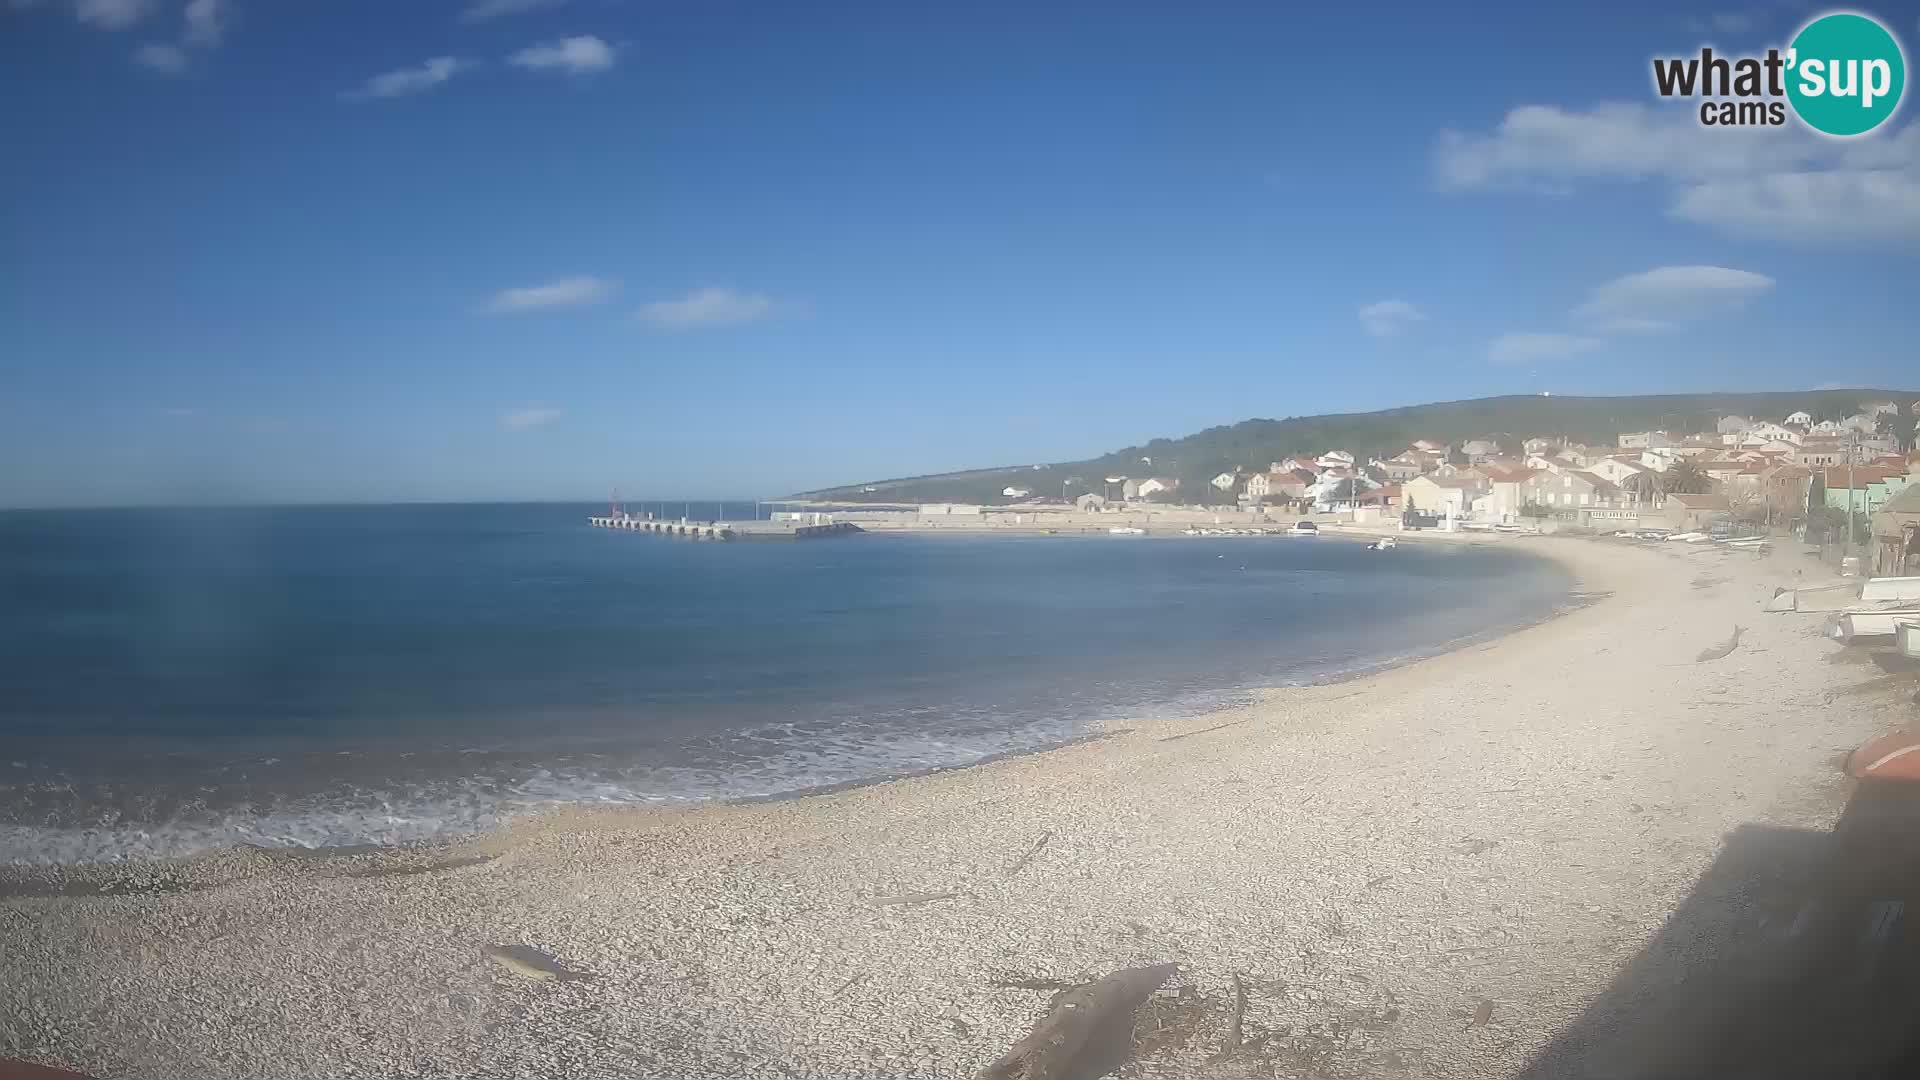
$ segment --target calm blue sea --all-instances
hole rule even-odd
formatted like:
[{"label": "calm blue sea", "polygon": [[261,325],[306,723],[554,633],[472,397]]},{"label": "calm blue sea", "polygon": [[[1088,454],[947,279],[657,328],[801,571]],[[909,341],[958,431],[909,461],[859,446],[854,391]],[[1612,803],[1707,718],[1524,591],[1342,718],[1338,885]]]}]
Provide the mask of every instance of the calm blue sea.
[{"label": "calm blue sea", "polygon": [[0,512],[0,862],[67,861],[185,853],[238,842],[303,846],[399,842],[488,826],[516,810],[552,801],[646,803],[774,795],[943,767],[1065,742],[1105,720],[1148,722],[1241,696],[1251,687],[1326,679],[1423,654],[1544,616],[1567,600],[1569,582],[1552,564],[1512,552],[1409,543],[1384,554],[1334,539],[1058,537],[983,540],[871,535],[796,543],[702,544],[589,528],[586,504]]}]

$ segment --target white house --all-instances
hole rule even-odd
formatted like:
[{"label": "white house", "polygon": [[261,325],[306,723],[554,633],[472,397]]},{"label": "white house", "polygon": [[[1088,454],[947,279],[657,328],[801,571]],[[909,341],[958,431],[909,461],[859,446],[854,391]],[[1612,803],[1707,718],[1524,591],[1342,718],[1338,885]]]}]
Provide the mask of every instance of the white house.
[{"label": "white house", "polygon": [[1719,434],[1735,434],[1745,431],[1754,424],[1753,418],[1729,414],[1720,418],[1717,424],[1717,430]]},{"label": "white house", "polygon": [[1152,477],[1140,482],[1137,487],[1133,497],[1146,498],[1160,492],[1169,492],[1177,490],[1179,486],[1178,478],[1160,477]]},{"label": "white house", "polygon": [[1741,445],[1757,445],[1768,442],[1780,441],[1796,445],[1803,439],[1802,432],[1773,422],[1758,422],[1747,428],[1741,439]]},{"label": "white house", "polygon": [[1349,468],[1330,468],[1321,474],[1319,480],[1308,487],[1305,494],[1322,507],[1347,503],[1349,497],[1343,494],[1347,481],[1353,482],[1353,493],[1371,490],[1382,486],[1356,470]]},{"label": "white house", "polygon": [[1637,477],[1650,474],[1653,470],[1636,460],[1610,457],[1600,459],[1594,462],[1587,471],[1623,488],[1629,488]]},{"label": "white house", "polygon": [[1318,471],[1316,459],[1307,455],[1294,455],[1281,461],[1270,463],[1269,472],[1279,473],[1290,472],[1295,470]]},{"label": "white house", "polygon": [[1485,489],[1479,479],[1466,477],[1442,477],[1428,474],[1402,484],[1403,505],[1422,513],[1459,518],[1467,517],[1474,501]]},{"label": "white house", "polygon": [[1618,444],[1621,449],[1643,449],[1676,446],[1682,441],[1669,432],[1663,431],[1648,431],[1632,433],[1621,433],[1618,437]]},{"label": "white house", "polygon": [[1857,413],[1844,420],[1847,429],[1867,434],[1874,433],[1877,429],[1877,420],[1878,414]]},{"label": "white house", "polygon": [[1256,473],[1248,477],[1243,492],[1244,498],[1250,502],[1258,502],[1271,498],[1305,499],[1310,487],[1296,472],[1287,470],[1276,470],[1265,473]]},{"label": "white house", "polygon": [[1330,450],[1321,454],[1315,461],[1316,468],[1323,469],[1350,468],[1355,464],[1355,457],[1349,452],[1338,450]]},{"label": "white house", "polygon": [[1230,471],[1218,474],[1210,480],[1211,486],[1222,491],[1232,491],[1238,483],[1238,474]]},{"label": "white house", "polygon": [[1823,420],[1812,425],[1809,431],[1810,435],[1818,437],[1837,437],[1847,434],[1852,430],[1844,421],[1828,420]]},{"label": "white house", "polygon": [[1812,415],[1804,411],[1795,411],[1784,418],[1784,423],[1804,427],[1810,426],[1813,421]]},{"label": "white house", "polygon": [[1877,416],[1883,413],[1897,415],[1901,410],[1897,403],[1890,401],[1878,401],[1861,405],[1861,412],[1869,416]]},{"label": "white house", "polygon": [[1475,520],[1498,523],[1516,523],[1525,502],[1525,487],[1538,473],[1531,469],[1503,469],[1488,467],[1487,471],[1487,487],[1486,492],[1471,500],[1472,513]]}]

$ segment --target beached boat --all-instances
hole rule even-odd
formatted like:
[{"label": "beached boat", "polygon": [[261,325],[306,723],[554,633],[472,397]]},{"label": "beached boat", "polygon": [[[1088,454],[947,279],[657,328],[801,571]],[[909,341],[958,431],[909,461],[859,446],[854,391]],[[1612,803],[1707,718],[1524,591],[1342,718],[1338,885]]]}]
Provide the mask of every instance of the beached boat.
[{"label": "beached boat", "polygon": [[1920,623],[1909,622],[1901,624],[1896,630],[1895,643],[1896,651],[1909,658],[1920,659]]},{"label": "beached boat", "polygon": [[1905,576],[1901,577],[1880,577],[1867,580],[1860,587],[1860,600],[1871,603],[1882,603],[1892,601],[1920,601],[1920,576]]},{"label": "beached boat", "polygon": [[1830,637],[1843,642],[1848,642],[1865,637],[1893,637],[1903,623],[1920,623],[1920,607],[1908,604],[1874,608],[1855,608],[1830,616],[1827,630]]},{"label": "beached boat", "polygon": [[1143,535],[1147,532],[1144,528],[1127,526],[1115,526],[1109,528],[1108,532],[1113,535]]}]

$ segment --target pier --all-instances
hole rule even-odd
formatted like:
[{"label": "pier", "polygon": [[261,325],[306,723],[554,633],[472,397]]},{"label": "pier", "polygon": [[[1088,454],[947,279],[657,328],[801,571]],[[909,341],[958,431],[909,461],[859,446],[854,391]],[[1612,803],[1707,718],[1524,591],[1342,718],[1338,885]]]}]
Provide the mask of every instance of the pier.
[{"label": "pier", "polygon": [[648,519],[624,514],[617,516],[595,516],[587,518],[590,526],[691,540],[736,541],[815,539],[859,533],[865,530],[850,522],[824,521],[810,524],[799,521],[702,522]]}]

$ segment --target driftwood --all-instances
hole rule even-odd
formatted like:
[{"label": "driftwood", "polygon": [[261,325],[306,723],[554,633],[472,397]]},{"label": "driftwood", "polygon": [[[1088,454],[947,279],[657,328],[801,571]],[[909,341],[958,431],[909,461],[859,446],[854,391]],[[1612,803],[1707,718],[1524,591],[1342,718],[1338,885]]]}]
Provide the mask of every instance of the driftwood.
[{"label": "driftwood", "polygon": [[1062,992],[1055,999],[1047,1015],[1007,1053],[977,1074],[976,1080],[1089,1080],[1115,1068],[1130,1051],[1133,1013],[1148,996],[1176,972],[1175,964],[1161,964],[1117,971],[1101,979]]},{"label": "driftwood", "polygon": [[1037,840],[1025,853],[1006,873],[1006,877],[1012,877],[1027,865],[1048,843],[1053,835],[1051,831],[1042,833]]},{"label": "driftwood", "polygon": [[1238,1050],[1243,1043],[1243,1027],[1247,1001],[1247,994],[1245,984],[1239,972],[1234,970],[1231,975],[1235,995],[1234,1008],[1230,1021],[1227,1042],[1227,1050]]},{"label": "driftwood", "polygon": [[1219,724],[1189,732],[1180,733],[1163,737],[1156,740],[1158,742],[1166,742],[1175,741],[1232,727],[1251,722],[1250,719],[1242,719]]},{"label": "driftwood", "polygon": [[883,907],[905,905],[916,905],[957,898],[958,894],[951,892],[941,893],[917,893],[873,896],[868,902],[875,907]]},{"label": "driftwood", "polygon": [[1703,650],[1696,658],[1695,663],[1714,661],[1721,659],[1729,655],[1738,647],[1744,628],[1736,625],[1730,639],[1724,644]]}]

